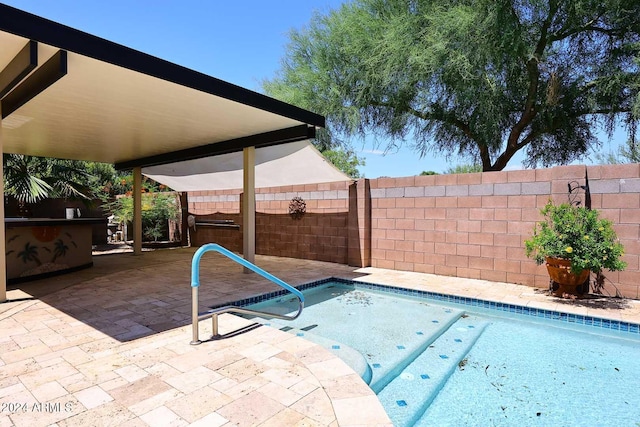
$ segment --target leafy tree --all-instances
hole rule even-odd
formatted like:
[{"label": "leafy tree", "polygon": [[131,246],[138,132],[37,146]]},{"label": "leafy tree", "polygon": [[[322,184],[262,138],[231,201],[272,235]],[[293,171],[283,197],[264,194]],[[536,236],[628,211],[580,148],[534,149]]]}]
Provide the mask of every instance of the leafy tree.
[{"label": "leafy tree", "polygon": [[364,159],[358,158],[353,151],[349,150],[333,149],[323,151],[322,153],[324,157],[340,170],[352,178],[358,178],[363,177],[358,169],[358,166],[364,166],[365,162]]},{"label": "leafy tree", "polygon": [[118,181],[118,176],[123,173],[116,171],[113,165],[114,164],[94,162],[83,162],[83,163],[87,173],[87,187],[91,189],[92,196],[105,201],[116,194],[115,190],[114,183]]},{"label": "leafy tree", "polygon": [[[318,129],[313,144],[321,153],[330,162],[337,168],[352,178],[358,178],[363,177],[357,167],[365,165],[365,160],[357,155],[345,141],[338,139],[337,135],[331,134],[328,129]],[[301,92],[297,90],[295,86],[291,86],[279,81],[267,81],[263,81],[263,89],[268,95],[288,103],[302,107],[311,110],[317,110],[316,105],[312,99],[304,99]]]},{"label": "leafy tree", "polygon": [[420,176],[427,176],[434,175],[438,175],[438,173],[434,171],[424,171],[420,173]]},{"label": "leafy tree", "polygon": [[[179,218],[180,214],[180,210],[179,201],[174,193],[159,192],[144,194],[142,198],[141,211],[143,235],[149,239],[156,240],[163,235],[168,220],[174,220]],[[132,222],[134,213],[133,200],[131,196],[124,195],[115,199],[114,201],[104,204],[103,208],[115,216],[115,222]]]},{"label": "leafy tree", "polygon": [[445,174],[456,174],[471,173],[482,172],[482,166],[478,164],[464,164],[462,165],[457,165],[453,167],[450,167],[443,172]]},{"label": "leafy tree", "polygon": [[620,146],[617,152],[601,153],[596,153],[596,160],[601,164],[609,164],[632,163],[640,163],[640,146],[632,140],[627,140],[625,146]]},{"label": "leafy tree", "polygon": [[[116,171],[112,164],[30,156],[14,154],[5,154],[3,158],[5,193],[16,198],[21,203],[34,203],[42,199],[49,197],[88,199],[98,198],[104,201],[117,195],[131,193],[133,186],[133,176],[131,172],[125,171]],[[143,177],[142,184],[144,192],[165,191],[170,190],[165,186],[146,177]]]},{"label": "leafy tree", "polygon": [[520,0],[354,0],[327,14],[316,14],[306,28],[291,32],[289,48],[278,76],[263,84],[267,93],[328,116],[329,132],[323,137],[329,141],[340,135],[353,136],[373,132],[397,145],[410,138],[412,147],[422,156],[432,151],[449,156],[461,156],[481,165],[484,171],[502,170],[517,152],[525,150],[525,166],[564,164],[583,157],[598,142],[593,131],[603,126],[610,136],[618,119],[626,123],[631,139],[635,138],[637,118],[632,111],[640,112],[639,85],[640,65],[636,59],[640,50],[640,2],[636,0]]},{"label": "leafy tree", "polygon": [[[128,171],[116,171],[116,178],[111,185],[110,189],[111,193],[111,196],[120,195],[131,195],[133,190],[133,174]],[[144,193],[160,192],[171,191],[171,189],[165,185],[157,182],[143,175],[141,182],[141,188]]]}]

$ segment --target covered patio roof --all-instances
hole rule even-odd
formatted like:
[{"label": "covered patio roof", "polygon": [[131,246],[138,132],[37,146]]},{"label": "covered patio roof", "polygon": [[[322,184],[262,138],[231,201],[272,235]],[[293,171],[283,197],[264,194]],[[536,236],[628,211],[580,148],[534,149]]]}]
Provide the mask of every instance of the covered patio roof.
[{"label": "covered patio roof", "polygon": [[[316,128],[325,125],[324,117],[201,73],[8,6],[0,3],[0,145],[2,152],[39,156],[113,163],[120,169],[134,169],[134,175],[140,176],[141,168],[309,139],[314,137]],[[0,302],[5,299],[4,257],[2,257],[0,284]],[[1,229],[0,244],[4,252],[4,228]],[[1,207],[0,220],[4,221],[4,211]]]},{"label": "covered patio roof", "polygon": [[4,5],[0,4],[0,74],[3,126],[3,152],[114,163],[121,169],[158,164],[240,150],[246,146],[263,146],[313,137],[315,126],[325,126],[321,116],[240,87],[109,41]]}]

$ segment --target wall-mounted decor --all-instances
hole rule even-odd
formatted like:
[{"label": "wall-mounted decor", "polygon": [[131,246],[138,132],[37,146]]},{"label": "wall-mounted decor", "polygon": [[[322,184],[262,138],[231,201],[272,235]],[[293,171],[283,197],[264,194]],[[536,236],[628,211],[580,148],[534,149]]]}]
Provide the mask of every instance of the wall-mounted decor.
[{"label": "wall-mounted decor", "polygon": [[297,196],[290,201],[289,207],[289,215],[294,219],[301,219],[306,212],[306,203],[301,197]]}]

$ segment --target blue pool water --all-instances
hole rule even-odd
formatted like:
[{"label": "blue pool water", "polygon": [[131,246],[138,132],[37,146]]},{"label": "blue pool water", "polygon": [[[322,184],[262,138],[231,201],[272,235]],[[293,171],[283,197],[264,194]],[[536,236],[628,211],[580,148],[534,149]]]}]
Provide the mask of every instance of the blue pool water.
[{"label": "blue pool water", "polygon": [[[305,290],[306,306],[301,316],[293,322],[266,320],[262,322],[317,342],[341,357],[357,371],[376,393],[396,426],[465,426],[469,425],[538,426],[640,426],[640,336],[635,325],[615,323],[615,329],[626,331],[615,334],[598,327],[584,325],[603,324],[599,319],[581,317],[578,324],[548,319],[554,317],[567,318],[553,312],[501,315],[495,310],[470,309],[462,305],[446,304],[428,299],[391,294],[393,288],[331,282]],[[296,311],[296,302],[287,295],[263,301],[250,307],[282,314]]]}]

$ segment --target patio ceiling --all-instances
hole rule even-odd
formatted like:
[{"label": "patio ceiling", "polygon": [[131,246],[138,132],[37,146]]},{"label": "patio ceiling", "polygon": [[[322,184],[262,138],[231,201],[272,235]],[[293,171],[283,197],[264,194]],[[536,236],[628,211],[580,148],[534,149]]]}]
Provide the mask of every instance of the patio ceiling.
[{"label": "patio ceiling", "polygon": [[[10,7],[0,4],[0,70],[10,74],[20,52],[30,50],[32,64],[19,77],[0,79],[0,83],[11,90],[11,83],[18,83],[12,91],[0,89],[2,100],[3,152],[113,163],[120,168],[155,165],[237,151],[247,146],[265,146],[305,139],[314,136],[315,127],[324,126],[324,117],[206,75]],[[37,65],[32,63],[37,56]]]}]

